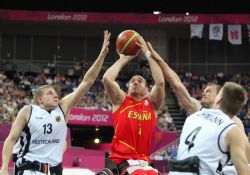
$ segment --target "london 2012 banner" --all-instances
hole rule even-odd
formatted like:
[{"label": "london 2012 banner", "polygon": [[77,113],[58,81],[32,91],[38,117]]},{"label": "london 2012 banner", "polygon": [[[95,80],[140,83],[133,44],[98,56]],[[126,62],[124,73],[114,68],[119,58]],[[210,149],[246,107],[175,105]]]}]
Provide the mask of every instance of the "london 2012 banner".
[{"label": "london 2012 banner", "polygon": [[113,124],[112,115],[112,111],[94,110],[89,110],[81,108],[72,108],[69,114],[69,119],[68,124],[75,125],[84,125],[103,126],[112,126]]},{"label": "london 2012 banner", "polygon": [[0,20],[7,21],[25,21],[53,23],[53,22],[72,23],[94,23],[124,24],[157,24],[155,25],[163,24],[161,25],[170,24],[231,24],[250,24],[250,14],[188,14],[190,15],[182,14],[160,14],[156,15],[147,13],[148,14],[130,13],[101,13],[81,12],[77,12],[43,11],[36,11],[14,10],[10,10],[0,9]]}]

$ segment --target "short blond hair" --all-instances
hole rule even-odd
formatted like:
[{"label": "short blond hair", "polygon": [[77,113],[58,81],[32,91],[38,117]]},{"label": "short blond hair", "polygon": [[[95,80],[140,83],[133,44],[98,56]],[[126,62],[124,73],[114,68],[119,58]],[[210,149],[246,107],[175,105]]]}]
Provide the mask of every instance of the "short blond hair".
[{"label": "short blond hair", "polygon": [[55,88],[51,85],[43,85],[39,87],[38,87],[35,92],[34,95],[34,100],[35,104],[39,105],[37,104],[39,104],[37,98],[42,96],[44,92],[44,89],[49,88],[53,88],[53,89]]},{"label": "short blond hair", "polygon": [[222,90],[222,99],[220,105],[223,111],[230,114],[235,115],[239,112],[246,103],[247,101],[247,93],[245,89],[240,85],[236,83],[232,82],[226,82],[223,87]]}]

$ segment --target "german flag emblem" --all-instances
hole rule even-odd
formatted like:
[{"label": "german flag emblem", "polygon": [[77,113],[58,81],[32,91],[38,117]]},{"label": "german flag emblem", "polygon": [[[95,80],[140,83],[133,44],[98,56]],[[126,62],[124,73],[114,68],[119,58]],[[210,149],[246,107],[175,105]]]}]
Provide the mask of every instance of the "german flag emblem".
[{"label": "german flag emblem", "polygon": [[56,116],[56,122],[58,122],[58,124],[61,120],[60,116]]}]

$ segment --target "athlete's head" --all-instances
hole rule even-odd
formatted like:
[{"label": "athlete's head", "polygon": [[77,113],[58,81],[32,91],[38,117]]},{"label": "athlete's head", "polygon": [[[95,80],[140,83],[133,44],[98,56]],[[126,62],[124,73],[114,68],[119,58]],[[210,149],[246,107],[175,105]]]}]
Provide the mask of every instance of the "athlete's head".
[{"label": "athlete's head", "polygon": [[209,83],[203,91],[202,94],[201,105],[205,108],[212,108],[214,103],[215,98],[219,92],[221,88],[221,86],[213,83]]},{"label": "athlete's head", "polygon": [[239,112],[247,101],[247,93],[245,89],[240,85],[236,83],[232,82],[226,82],[215,99],[214,107],[217,108],[221,108],[225,113],[229,115],[234,116]]},{"label": "athlete's head", "polygon": [[139,75],[136,75],[132,77],[129,82],[128,92],[128,96],[129,95],[133,97],[137,97],[141,98],[145,96],[148,92],[147,82],[146,81],[143,77]]},{"label": "athlete's head", "polygon": [[41,85],[36,91],[34,95],[34,99],[36,104],[47,110],[51,110],[56,108],[59,102],[57,93],[54,88],[50,85]]}]

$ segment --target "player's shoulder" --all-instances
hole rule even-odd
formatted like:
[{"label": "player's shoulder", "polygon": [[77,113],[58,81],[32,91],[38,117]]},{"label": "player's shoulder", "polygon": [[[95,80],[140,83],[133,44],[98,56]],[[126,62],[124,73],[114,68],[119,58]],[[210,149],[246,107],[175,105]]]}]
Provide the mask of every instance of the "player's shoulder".
[{"label": "player's shoulder", "polygon": [[235,115],[232,119],[236,124],[238,127],[244,131],[244,126],[241,120],[236,116]]},{"label": "player's shoulder", "polygon": [[20,111],[21,113],[26,112],[27,112],[31,111],[32,107],[31,105],[25,105],[25,107],[24,105]]}]

